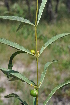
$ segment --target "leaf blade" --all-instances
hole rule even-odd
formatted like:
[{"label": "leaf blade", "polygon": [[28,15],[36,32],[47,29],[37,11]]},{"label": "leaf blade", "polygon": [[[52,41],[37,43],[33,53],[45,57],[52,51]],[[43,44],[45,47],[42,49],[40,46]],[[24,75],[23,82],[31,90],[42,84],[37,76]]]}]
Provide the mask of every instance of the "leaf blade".
[{"label": "leaf blade", "polygon": [[46,100],[43,104],[44,105],[46,105],[52,96],[56,91],[57,90],[64,86],[69,84],[70,82],[70,81],[68,81],[64,83],[59,85],[53,89],[49,95]]},{"label": "leaf blade", "polygon": [[47,41],[44,45],[44,47],[43,45],[40,51],[40,56],[41,54],[44,50],[44,48],[45,50],[47,46],[48,46],[58,39],[67,35],[70,35],[70,33],[62,33],[64,34],[59,34],[53,37]]},{"label": "leaf blade", "polygon": [[41,77],[38,83],[38,87],[40,88],[41,84],[42,84],[47,71],[47,69],[53,62],[57,62],[58,61],[54,60],[51,62],[47,62],[44,67],[44,71],[42,72]]},{"label": "leaf blade", "polygon": [[23,75],[17,71],[7,69],[3,68],[0,68],[1,71],[9,77],[15,77],[22,81],[22,82],[26,81],[25,82],[30,85],[32,84],[32,86],[33,86],[37,85],[32,81],[27,78]]},{"label": "leaf blade", "polygon": [[20,102],[24,105],[28,105],[25,100],[24,102],[23,102],[20,97],[16,94],[14,93],[12,93],[3,97],[7,98],[14,97],[18,99],[19,99]]},{"label": "leaf blade", "polygon": [[24,51],[18,51],[14,53],[10,56],[9,64],[8,65],[8,69],[12,69],[13,65],[12,66],[12,61],[16,55],[22,53],[27,53]]},{"label": "leaf blade", "polygon": [[11,47],[18,49],[22,51],[24,51],[28,54],[35,55],[33,54],[29,51],[29,50],[24,48],[24,47],[19,45],[19,44],[16,43],[3,38],[0,38],[0,42],[3,44],[5,44]]},{"label": "leaf blade", "polygon": [[24,17],[12,16],[0,16],[0,18],[5,19],[13,20],[26,23],[27,24],[29,24],[35,26],[35,25],[28,20],[23,18]]},{"label": "leaf blade", "polygon": [[39,11],[37,24],[37,26],[39,22],[42,15],[43,10],[47,1],[48,0],[42,0],[42,1]]}]

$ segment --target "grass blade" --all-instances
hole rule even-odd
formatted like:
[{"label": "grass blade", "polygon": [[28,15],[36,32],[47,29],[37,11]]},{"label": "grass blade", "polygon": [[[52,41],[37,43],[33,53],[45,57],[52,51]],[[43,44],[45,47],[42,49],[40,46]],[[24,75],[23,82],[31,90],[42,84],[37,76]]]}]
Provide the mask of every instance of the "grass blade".
[{"label": "grass blade", "polygon": [[66,82],[62,84],[61,84],[53,89],[47,98],[43,105],[46,105],[55,92],[62,87],[69,84],[70,82],[70,81],[68,81]]}]

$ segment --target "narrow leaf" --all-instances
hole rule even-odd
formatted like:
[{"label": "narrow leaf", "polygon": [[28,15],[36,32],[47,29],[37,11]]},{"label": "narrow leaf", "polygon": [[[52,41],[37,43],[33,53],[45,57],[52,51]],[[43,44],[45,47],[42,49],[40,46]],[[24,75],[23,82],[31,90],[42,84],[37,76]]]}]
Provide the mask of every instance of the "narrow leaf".
[{"label": "narrow leaf", "polygon": [[12,69],[13,65],[12,66],[12,61],[16,55],[22,53],[27,53],[24,51],[18,51],[14,53],[13,53],[10,58],[8,66],[8,69]]},{"label": "narrow leaf", "polygon": [[70,81],[68,81],[66,82],[62,84],[61,84],[53,89],[47,98],[43,105],[46,105],[55,92],[62,87],[69,84],[70,82]]},{"label": "narrow leaf", "polygon": [[35,55],[33,54],[29,51],[30,50],[23,48],[25,47],[18,45],[20,44],[15,43],[3,38],[0,38],[0,42],[3,44],[5,44],[12,47],[16,49],[18,49],[22,51],[24,51],[28,54]]},{"label": "narrow leaf", "polygon": [[50,65],[51,64],[54,62],[57,62],[54,60],[51,62],[47,62],[44,67],[44,71],[42,72],[41,77],[38,84],[39,89],[42,84],[44,80],[45,74],[46,76],[47,69]]},{"label": "narrow leaf", "polygon": [[[8,66],[9,67],[7,68],[12,70],[13,65],[12,62],[12,61],[16,55],[22,53],[26,53],[23,51],[18,51],[14,53],[13,53],[10,58]],[[15,77],[11,77],[11,79],[9,76],[9,81],[12,81],[19,80],[19,79]],[[24,82],[25,82],[25,81],[24,80]]]},{"label": "narrow leaf", "polygon": [[4,74],[8,75],[8,77],[15,77],[22,81],[23,83],[24,81],[28,84],[34,86],[36,86],[36,84],[32,81],[27,78],[23,75],[17,71],[7,69],[1,68],[0,69]]},{"label": "narrow leaf", "polygon": [[37,26],[39,22],[43,12],[45,5],[47,1],[48,0],[42,0],[42,1],[39,11],[37,24]]},{"label": "narrow leaf", "polygon": [[44,45],[44,47],[43,45],[40,51],[40,55],[44,50],[44,48],[45,50],[47,46],[48,46],[58,39],[67,35],[70,35],[70,33],[62,33],[64,34],[60,34],[53,37],[47,41]]},{"label": "narrow leaf", "polygon": [[16,31],[17,31],[23,27],[23,23],[20,23]]},{"label": "narrow leaf", "polygon": [[25,23],[20,23],[16,31],[16,32],[22,28],[23,26],[28,25],[30,25]]},{"label": "narrow leaf", "polygon": [[20,99],[18,100],[22,103],[20,104],[27,105],[28,105],[25,100],[24,103],[17,94],[13,93],[10,94],[3,97],[7,98],[14,97],[18,99]]},{"label": "narrow leaf", "polygon": [[[9,77],[9,81],[12,81],[19,80],[19,78],[12,76],[14,77],[9,76],[8,79]],[[21,81],[24,82],[26,81]]]},{"label": "narrow leaf", "polygon": [[0,18],[5,19],[13,20],[26,23],[31,25],[36,26],[28,20],[23,18],[24,17],[12,16],[0,16]]}]

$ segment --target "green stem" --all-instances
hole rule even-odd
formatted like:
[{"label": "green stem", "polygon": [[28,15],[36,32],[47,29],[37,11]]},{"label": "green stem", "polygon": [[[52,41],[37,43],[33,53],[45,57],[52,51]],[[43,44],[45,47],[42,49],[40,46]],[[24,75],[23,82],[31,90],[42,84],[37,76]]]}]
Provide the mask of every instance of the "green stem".
[{"label": "green stem", "polygon": [[[37,5],[36,14],[35,27],[35,35],[36,47],[36,55],[37,67],[37,87],[38,87],[38,59],[37,46],[37,20],[38,8],[38,0],[37,1]],[[38,105],[38,95],[36,98],[36,105]],[[38,89],[38,88],[37,88],[37,89]]]}]

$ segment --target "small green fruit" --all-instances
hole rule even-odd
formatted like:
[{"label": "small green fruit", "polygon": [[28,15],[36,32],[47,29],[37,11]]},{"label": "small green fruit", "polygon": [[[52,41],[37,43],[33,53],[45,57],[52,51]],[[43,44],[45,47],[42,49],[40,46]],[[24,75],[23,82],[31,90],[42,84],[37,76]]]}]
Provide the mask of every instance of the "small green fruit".
[{"label": "small green fruit", "polygon": [[38,94],[38,90],[34,89],[35,90],[31,90],[30,93],[31,96],[36,97]]}]

